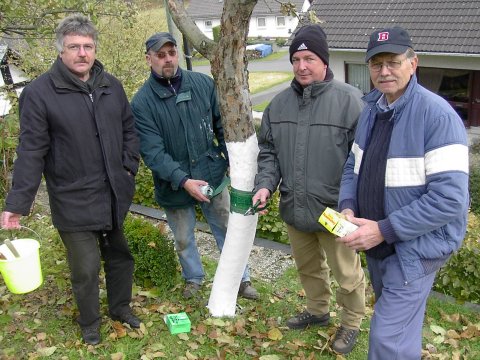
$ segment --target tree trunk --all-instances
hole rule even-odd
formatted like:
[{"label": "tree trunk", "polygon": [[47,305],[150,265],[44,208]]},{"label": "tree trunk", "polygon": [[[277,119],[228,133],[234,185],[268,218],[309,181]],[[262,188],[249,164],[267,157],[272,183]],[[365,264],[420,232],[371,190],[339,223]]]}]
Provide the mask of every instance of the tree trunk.
[{"label": "tree trunk", "polygon": [[[218,44],[204,36],[188,16],[179,0],[168,0],[169,7],[176,24],[200,53],[210,60],[212,74],[216,82],[222,119],[229,157],[232,193],[238,190],[247,192],[252,191],[257,167],[258,144],[253,124],[252,110],[248,84],[247,63],[245,53],[250,18],[257,0],[225,0],[221,23],[221,33]],[[241,212],[230,212],[227,235],[215,276],[208,306],[212,316],[234,316],[238,289],[254,240],[258,216],[246,216]]]}]

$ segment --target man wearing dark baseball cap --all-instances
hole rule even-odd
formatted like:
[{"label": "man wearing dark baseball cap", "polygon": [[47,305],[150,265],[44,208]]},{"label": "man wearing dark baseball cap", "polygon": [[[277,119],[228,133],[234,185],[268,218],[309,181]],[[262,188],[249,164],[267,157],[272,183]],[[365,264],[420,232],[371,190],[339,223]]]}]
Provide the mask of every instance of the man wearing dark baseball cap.
[{"label": "man wearing dark baseball cap", "polygon": [[381,30],[374,31],[371,35],[366,54],[366,62],[375,55],[382,53],[404,54],[409,49],[413,49],[411,38],[407,31],[402,28],[397,26],[397,27],[388,28]]},{"label": "man wearing dark baseball cap", "polygon": [[172,35],[170,33],[166,32],[159,32],[154,34],[145,42],[146,48],[146,54],[150,51],[154,52],[158,52],[164,45],[168,43],[172,43],[175,47],[177,45],[176,41]]},{"label": "man wearing dark baseball cap", "polygon": [[469,201],[468,184],[468,150],[466,133],[462,120],[450,105],[442,98],[418,84],[416,76],[418,61],[408,32],[400,26],[374,31],[368,45],[366,59],[375,89],[364,97],[366,106],[359,119],[353,147],[345,166],[340,191],[339,208],[346,217],[360,228],[350,234],[338,239],[349,248],[365,252],[371,281],[376,299],[370,327],[368,360],[376,360],[399,358],[406,360],[421,359],[422,329],[426,304],[437,271],[461,245],[465,233]]},{"label": "man wearing dark baseball cap", "polygon": [[[157,32],[145,41],[146,53],[146,60],[151,70],[151,75],[135,95],[131,103],[140,140],[140,151],[146,165],[151,169],[155,187],[155,199],[165,211],[168,223],[173,232],[175,245],[185,282],[182,294],[185,299],[196,297],[200,294],[205,274],[197,247],[194,232],[196,220],[195,205],[199,205],[216,241],[217,246],[221,252],[225,240],[230,208],[230,196],[227,188],[222,188],[228,165],[228,156],[217,98],[215,84],[212,78],[202,73],[184,70],[179,67],[177,43],[172,35],[166,32]],[[259,295],[256,289],[251,284],[248,265],[244,271],[238,291],[239,296],[252,300],[258,299]],[[200,188],[207,185],[219,191],[218,195],[209,198]]]}]

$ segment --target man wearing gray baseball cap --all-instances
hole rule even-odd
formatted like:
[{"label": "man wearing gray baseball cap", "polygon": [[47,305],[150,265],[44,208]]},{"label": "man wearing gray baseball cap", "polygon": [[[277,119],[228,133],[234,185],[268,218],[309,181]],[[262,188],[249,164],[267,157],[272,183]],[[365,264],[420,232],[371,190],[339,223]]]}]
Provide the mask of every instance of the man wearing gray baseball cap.
[{"label": "man wearing gray baseball cap", "polygon": [[175,46],[177,45],[176,41],[172,35],[170,33],[166,32],[159,32],[154,34],[145,42],[146,48],[146,54],[150,51],[154,52],[158,52],[165,44],[170,43],[174,45]]},{"label": "man wearing gray baseball cap", "polygon": [[363,98],[367,105],[360,116],[353,146],[344,168],[340,190],[339,208],[348,220],[359,226],[357,230],[337,240],[354,250],[365,252],[371,281],[376,298],[369,336],[368,360],[397,359],[412,360],[421,358],[422,330],[426,304],[437,271],[460,246],[465,235],[469,201],[468,184],[468,150],[466,133],[462,120],[445,100],[417,83],[416,73],[418,59],[413,49],[411,38],[406,30],[400,27],[378,29],[371,35],[366,54],[371,79],[375,89]]},{"label": "man wearing gray baseball cap", "polygon": [[[214,82],[208,75],[181,69],[179,65],[177,43],[170,33],[160,32],[152,35],[146,42],[146,60],[151,69],[151,75],[133,98],[131,103],[141,144],[141,152],[144,162],[152,171],[155,187],[155,199],[165,211],[169,225],[173,232],[176,249],[182,269],[182,275],[186,282],[182,297],[187,299],[197,295],[204,280],[205,275],[195,240],[194,231],[196,221],[195,204],[199,205],[210,227],[220,252],[224,244],[230,208],[230,197],[224,181],[228,165],[228,156]],[[239,296],[249,299],[258,299],[258,292],[251,286],[248,268],[246,268],[238,292]],[[201,189],[208,184],[216,190],[211,197]]]}]

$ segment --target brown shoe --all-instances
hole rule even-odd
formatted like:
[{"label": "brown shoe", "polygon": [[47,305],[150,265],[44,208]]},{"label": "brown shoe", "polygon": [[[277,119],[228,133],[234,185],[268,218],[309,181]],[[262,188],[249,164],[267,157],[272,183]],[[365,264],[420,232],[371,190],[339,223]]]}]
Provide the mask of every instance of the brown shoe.
[{"label": "brown shoe", "polygon": [[201,288],[201,285],[193,282],[187,281],[184,289],[182,294],[185,299],[188,299],[196,295]]},{"label": "brown shoe", "polygon": [[240,285],[238,293],[238,295],[244,298],[252,300],[256,300],[260,297],[256,289],[252,286],[250,281],[242,281]]},{"label": "brown shoe", "polygon": [[342,326],[340,326],[335,335],[335,337],[331,346],[334,351],[341,354],[346,354],[351,352],[356,343],[357,337],[359,333],[359,329],[348,329]]}]

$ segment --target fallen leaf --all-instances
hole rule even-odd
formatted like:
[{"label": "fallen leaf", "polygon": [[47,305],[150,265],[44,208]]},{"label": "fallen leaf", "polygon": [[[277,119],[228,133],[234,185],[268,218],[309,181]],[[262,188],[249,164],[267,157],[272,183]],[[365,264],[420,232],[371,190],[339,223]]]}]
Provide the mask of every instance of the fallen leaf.
[{"label": "fallen leaf", "polygon": [[152,354],[151,353],[151,358],[165,358],[167,357],[165,353],[161,352],[156,352]]},{"label": "fallen leaf", "polygon": [[447,339],[443,342],[446,344],[448,344],[454,348],[458,348],[459,346],[459,341],[455,339],[453,339],[449,338],[451,339]]},{"label": "fallen leaf", "polygon": [[225,321],[221,320],[223,319],[214,318],[210,318],[212,319],[207,319],[207,323],[208,322],[212,325],[222,327],[226,325]]},{"label": "fallen leaf", "polygon": [[461,358],[461,356],[460,351],[455,351],[453,352],[452,353],[452,360],[460,360]]},{"label": "fallen leaf", "polygon": [[280,357],[278,355],[274,355],[275,354],[271,355],[265,355],[260,357],[259,360],[280,360]]},{"label": "fallen leaf", "polygon": [[189,346],[192,350],[196,350],[200,347],[199,346],[197,343],[191,342],[186,345]]},{"label": "fallen leaf", "polygon": [[36,335],[36,339],[39,341],[42,341],[46,339],[47,337],[46,333],[42,332],[43,333],[39,333]]},{"label": "fallen leaf", "polygon": [[281,332],[278,328],[273,328],[268,331],[268,338],[275,341],[281,340],[283,338],[283,334]]},{"label": "fallen leaf", "polygon": [[446,332],[446,337],[452,339],[459,339],[460,337],[460,336],[456,331],[451,329]]},{"label": "fallen leaf", "polygon": [[41,356],[46,357],[50,356],[56,352],[57,348],[56,346],[52,346],[54,347],[41,348],[37,350],[37,353]]},{"label": "fallen leaf", "polygon": [[186,355],[187,359],[190,360],[196,360],[198,359],[197,356],[196,356],[192,354],[188,351],[187,350]]},{"label": "fallen leaf", "polygon": [[138,333],[134,331],[131,331],[127,333],[130,338],[135,338],[133,339],[141,338],[140,334],[138,334]]},{"label": "fallen leaf", "polygon": [[126,336],[127,332],[126,333],[126,328],[118,321],[114,321],[112,325],[113,328],[117,337],[120,338],[122,338]]},{"label": "fallen leaf", "polygon": [[180,333],[176,335],[179,337],[177,338],[180,338],[182,340],[187,341],[189,340],[189,336],[185,333]]},{"label": "fallen leaf", "polygon": [[211,331],[208,335],[208,336],[210,339],[214,339],[218,337],[217,329],[216,331],[215,329]]},{"label": "fallen leaf", "polygon": [[468,339],[470,339],[476,336],[479,336],[480,334],[480,333],[476,327],[477,326],[471,325],[470,325],[466,327],[464,331],[460,334],[461,338]]},{"label": "fallen leaf", "polygon": [[430,329],[433,330],[431,331],[438,335],[445,335],[446,331],[445,329],[437,325],[430,325]]},{"label": "fallen leaf", "polygon": [[445,339],[444,336],[440,335],[439,335],[433,339],[433,343],[438,344],[439,344],[443,343]]},{"label": "fallen leaf", "polygon": [[110,355],[111,359],[112,360],[122,360],[126,357],[125,356],[122,352],[116,352],[118,353],[114,353]]},{"label": "fallen leaf", "polygon": [[296,344],[290,342],[286,342],[288,343],[284,346],[288,349],[293,351],[297,351],[299,348],[300,347]]},{"label": "fallen leaf", "polygon": [[223,343],[230,344],[230,345],[234,344],[234,338],[225,334],[222,334],[216,338],[216,341],[219,343]]},{"label": "fallen leaf", "polygon": [[437,352],[437,351],[436,347],[432,344],[427,343],[425,347],[428,352],[429,353],[433,354]]},{"label": "fallen leaf", "polygon": [[245,348],[247,349],[244,349],[245,354],[249,355],[253,357],[259,356],[258,355],[258,354],[255,350],[250,348]]},{"label": "fallen leaf", "polygon": [[207,330],[207,328],[205,324],[201,323],[194,328],[195,334],[199,335],[203,335],[206,334]]}]

